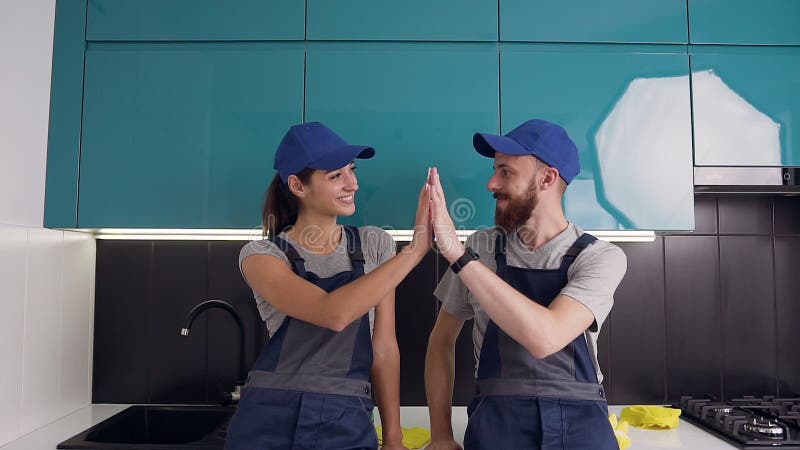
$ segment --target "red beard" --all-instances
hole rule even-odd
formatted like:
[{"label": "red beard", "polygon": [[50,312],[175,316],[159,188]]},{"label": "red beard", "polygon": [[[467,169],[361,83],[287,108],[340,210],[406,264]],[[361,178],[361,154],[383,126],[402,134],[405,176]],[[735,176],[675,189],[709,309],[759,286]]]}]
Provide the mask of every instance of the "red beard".
[{"label": "red beard", "polygon": [[506,199],[508,204],[502,209],[496,205],[495,218],[495,224],[501,228],[507,233],[511,233],[526,222],[530,217],[533,210],[536,206],[538,202],[538,193],[533,182],[522,196],[512,197],[505,194],[494,193],[494,199]]}]

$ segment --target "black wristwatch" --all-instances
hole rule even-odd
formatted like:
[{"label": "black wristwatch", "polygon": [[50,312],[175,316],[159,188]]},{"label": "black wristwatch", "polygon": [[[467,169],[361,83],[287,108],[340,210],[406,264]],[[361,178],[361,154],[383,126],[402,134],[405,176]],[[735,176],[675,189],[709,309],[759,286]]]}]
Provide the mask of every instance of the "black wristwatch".
[{"label": "black wristwatch", "polygon": [[479,255],[475,252],[469,247],[465,247],[465,251],[463,255],[456,260],[450,267],[454,274],[458,274],[465,265],[472,261],[479,259]]}]

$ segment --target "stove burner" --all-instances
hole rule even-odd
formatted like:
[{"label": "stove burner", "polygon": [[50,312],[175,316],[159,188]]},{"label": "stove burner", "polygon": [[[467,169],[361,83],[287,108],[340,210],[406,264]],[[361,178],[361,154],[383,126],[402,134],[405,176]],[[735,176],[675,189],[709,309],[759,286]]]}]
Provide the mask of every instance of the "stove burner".
[{"label": "stove burner", "polygon": [[710,421],[715,421],[719,423],[723,422],[725,417],[729,415],[733,412],[733,406],[717,405],[710,405],[706,406],[701,406],[700,411],[700,416],[705,418]]},{"label": "stove burner", "polygon": [[720,400],[712,396],[700,397],[685,397],[680,398],[679,406],[682,411],[681,419],[686,420],[724,439],[742,449],[751,449],[755,450],[772,449],[800,450],[800,397],[788,398],[778,398],[774,396],[733,398],[728,400]]},{"label": "stove burner", "polygon": [[742,425],[742,429],[747,432],[757,435],[767,437],[771,439],[778,439],[783,438],[785,431],[780,425],[765,418],[761,417],[753,417],[752,420]]},{"label": "stove burner", "polygon": [[729,414],[733,412],[733,407],[731,406],[716,406],[714,407],[709,407],[709,411],[710,415],[715,415],[719,413],[725,414]]}]

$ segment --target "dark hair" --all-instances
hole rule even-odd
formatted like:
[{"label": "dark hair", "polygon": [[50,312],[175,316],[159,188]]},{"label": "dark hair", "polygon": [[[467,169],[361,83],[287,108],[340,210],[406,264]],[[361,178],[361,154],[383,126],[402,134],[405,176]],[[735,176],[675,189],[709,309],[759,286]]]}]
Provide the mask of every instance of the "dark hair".
[{"label": "dark hair", "polygon": [[[290,190],[287,184],[283,182],[279,174],[276,174],[268,188],[266,193],[262,211],[262,232],[264,236],[273,237],[292,225],[296,222],[299,210],[299,200]],[[307,168],[296,175],[304,185],[310,181],[314,169]]]}]

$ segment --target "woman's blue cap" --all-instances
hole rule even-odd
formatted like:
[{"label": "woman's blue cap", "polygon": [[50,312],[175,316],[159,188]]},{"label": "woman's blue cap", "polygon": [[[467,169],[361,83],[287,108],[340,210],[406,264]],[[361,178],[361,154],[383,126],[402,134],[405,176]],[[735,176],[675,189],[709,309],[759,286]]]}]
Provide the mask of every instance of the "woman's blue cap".
[{"label": "woman's blue cap", "polygon": [[307,168],[323,170],[335,170],[343,167],[357,158],[366,159],[373,157],[376,151],[371,147],[360,145],[349,145],[333,131],[320,122],[310,122],[290,127],[279,145],[274,158],[274,167],[280,175],[285,184],[290,175],[299,173]]},{"label": "woman's blue cap", "polygon": [[569,184],[580,171],[580,166],[577,146],[569,137],[566,131],[559,125],[540,119],[532,119],[512,130],[504,136],[495,135],[484,133],[476,133],[473,137],[473,145],[477,152],[485,156],[493,158],[496,152],[511,155],[532,155],[538,158],[548,165],[557,169],[562,179]]}]

